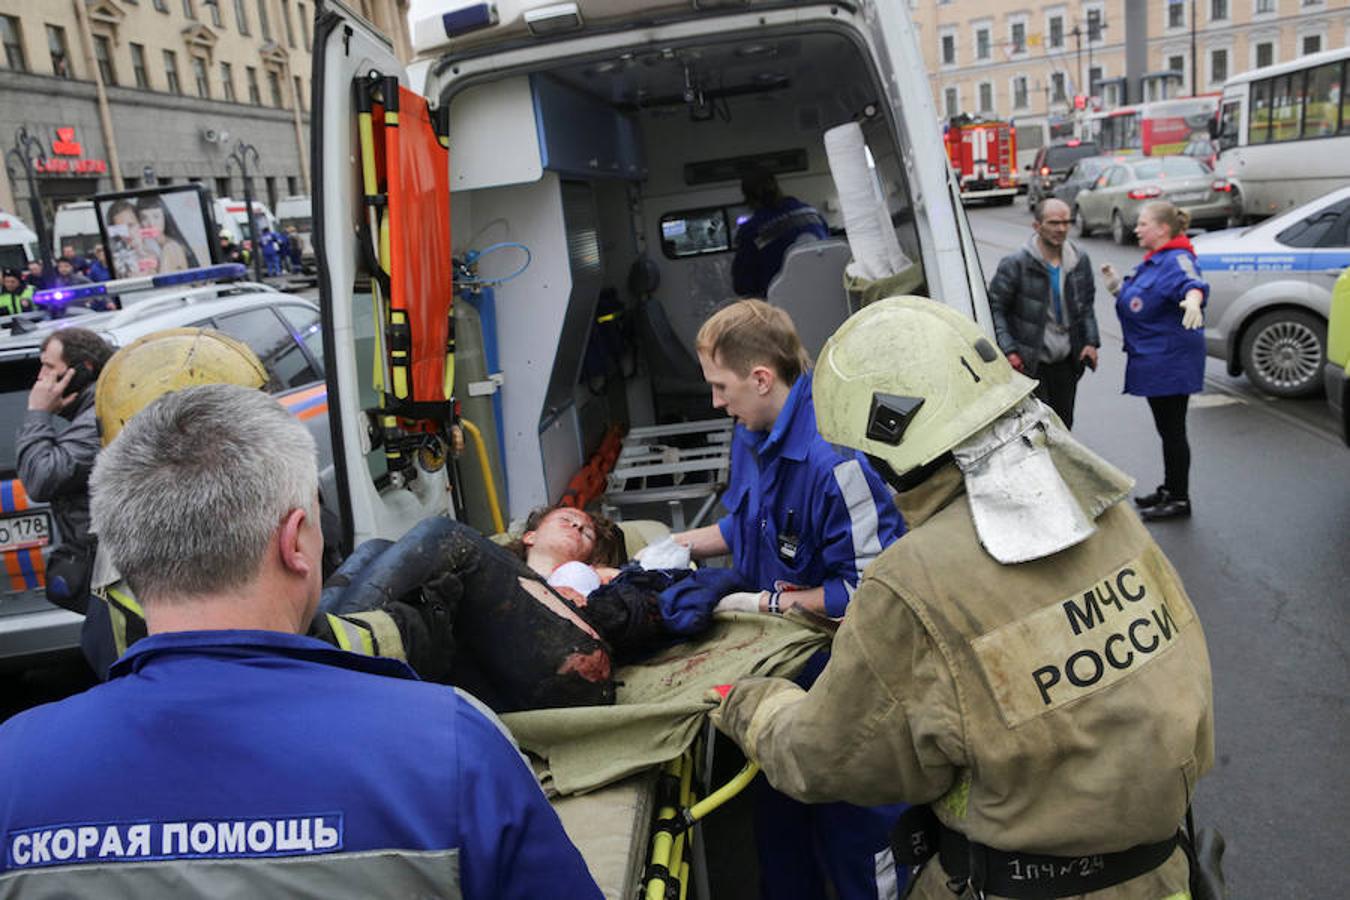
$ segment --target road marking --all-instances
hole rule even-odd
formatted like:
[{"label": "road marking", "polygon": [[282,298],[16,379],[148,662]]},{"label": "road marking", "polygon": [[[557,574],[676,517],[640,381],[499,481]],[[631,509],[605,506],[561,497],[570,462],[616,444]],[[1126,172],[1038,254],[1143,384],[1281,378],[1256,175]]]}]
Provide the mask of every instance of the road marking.
[{"label": "road marking", "polygon": [[1209,408],[1226,406],[1238,404],[1247,405],[1248,401],[1244,398],[1224,393],[1201,393],[1192,397],[1191,405],[1196,408]]}]

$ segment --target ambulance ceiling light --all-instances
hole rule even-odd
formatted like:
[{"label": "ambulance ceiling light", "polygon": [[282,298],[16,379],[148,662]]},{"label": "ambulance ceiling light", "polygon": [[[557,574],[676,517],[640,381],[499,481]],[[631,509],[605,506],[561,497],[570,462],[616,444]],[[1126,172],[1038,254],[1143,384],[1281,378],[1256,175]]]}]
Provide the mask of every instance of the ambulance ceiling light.
[{"label": "ambulance ceiling light", "polygon": [[531,34],[537,37],[548,36],[582,29],[584,25],[578,6],[573,2],[552,5],[524,12],[524,21]]}]

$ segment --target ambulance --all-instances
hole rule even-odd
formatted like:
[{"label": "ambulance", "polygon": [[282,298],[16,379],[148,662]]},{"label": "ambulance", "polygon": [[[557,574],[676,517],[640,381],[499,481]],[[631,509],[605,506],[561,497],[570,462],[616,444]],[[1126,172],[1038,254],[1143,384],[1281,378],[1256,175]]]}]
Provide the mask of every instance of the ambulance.
[{"label": "ambulance", "polygon": [[[729,434],[728,421],[713,410],[695,358],[694,338],[702,321],[733,296],[730,273],[738,226],[750,215],[738,183],[749,165],[773,171],[783,192],[813,205],[830,224],[830,237],[791,248],[765,299],[790,311],[811,353],[867,297],[844,286],[883,283],[892,292],[931,296],[992,329],[975,244],[949,166],[909,5],[901,0],[771,2],[764,0],[414,1],[409,12],[413,59],[404,67],[388,39],[341,2],[325,2],[316,24],[313,86],[313,214],[343,554],[370,538],[397,538],[425,517],[448,513],[488,533],[562,498],[622,508],[638,494],[675,529],[707,523],[715,511],[718,473],[685,445],[701,434],[712,457]],[[606,807],[602,790],[566,801],[594,806],[558,810],[609,896],[634,896],[641,852],[597,848],[594,835],[654,806],[637,787]],[[595,477],[597,459],[654,475],[640,490],[621,490],[615,469]],[[628,453],[636,435],[661,432],[668,444],[646,455]],[[624,826],[621,844],[641,846],[645,831]],[[461,427],[469,448],[452,452]]]}]

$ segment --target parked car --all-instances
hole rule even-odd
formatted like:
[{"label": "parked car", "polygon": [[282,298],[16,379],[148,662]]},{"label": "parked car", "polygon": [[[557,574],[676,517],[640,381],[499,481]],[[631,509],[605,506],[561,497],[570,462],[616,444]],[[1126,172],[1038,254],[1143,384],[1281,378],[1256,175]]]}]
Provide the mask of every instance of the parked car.
[{"label": "parked car", "polygon": [[1109,228],[1116,243],[1124,245],[1133,239],[1133,230],[1142,206],[1152,200],[1167,200],[1190,213],[1194,227],[1224,228],[1232,211],[1232,187],[1225,179],[1216,177],[1200,162],[1184,155],[1146,158],[1120,163],[1108,169],[1076,197],[1078,228],[1084,237],[1099,229]]},{"label": "parked car", "polygon": [[1052,194],[1053,190],[1065,177],[1078,159],[1097,155],[1098,151],[1096,142],[1073,139],[1064,142],[1043,146],[1038,152],[1029,170],[1028,204],[1034,205]]},{"label": "parked car", "polygon": [[1350,385],[1350,268],[1347,268],[1337,280],[1333,289],[1328,326],[1327,357],[1324,372],[1324,381],[1328,402],[1346,445],[1350,447]]},{"label": "parked car", "polygon": [[63,537],[54,530],[47,505],[29,500],[17,478],[14,436],[24,415],[28,392],[38,373],[40,345],[47,336],[62,325],[75,324],[100,332],[112,346],[122,346],[144,335],[170,327],[214,327],[242,341],[255,351],[272,377],[267,389],[311,427],[320,450],[320,464],[330,485],[332,477],[319,312],[314,303],[251,282],[168,288],[119,312],[94,313],[37,322],[30,331],[0,337],[0,436],[0,508],[0,552],[6,573],[0,577],[0,661],[12,661],[78,647],[82,617],[49,604],[45,596],[45,560]]},{"label": "parked car", "polygon": [[1299,397],[1316,393],[1322,386],[1333,284],[1350,263],[1350,187],[1343,188],[1245,230],[1230,230],[1193,239],[1203,277],[1212,285],[1206,316],[1206,344],[1209,355],[1226,360],[1231,375],[1245,374],[1263,392],[1280,397]]},{"label": "parked car", "polygon": [[1079,192],[1097,180],[1102,173],[1113,165],[1124,161],[1124,157],[1105,155],[1084,157],[1076,162],[1062,182],[1054,188],[1053,196],[1069,205],[1072,212],[1076,217],[1076,199]]}]

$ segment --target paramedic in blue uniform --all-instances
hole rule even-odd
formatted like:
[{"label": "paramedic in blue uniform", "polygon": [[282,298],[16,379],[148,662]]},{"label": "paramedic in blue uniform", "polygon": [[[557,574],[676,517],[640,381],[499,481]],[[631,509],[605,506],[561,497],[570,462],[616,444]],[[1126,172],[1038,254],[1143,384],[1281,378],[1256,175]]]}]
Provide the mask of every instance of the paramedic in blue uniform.
[{"label": "paramedic in blue uniform", "polygon": [[828,238],[828,224],[817,210],[794,197],[784,197],[773,174],[758,166],[747,169],[742,178],[741,187],[746,202],[753,210],[751,217],[737,229],[736,240],[737,249],[732,264],[733,288],[736,294],[743,297],[764,297],[771,281],[781,268],[786,251],[797,240],[808,235],[816,239]]},{"label": "paramedic in blue uniform", "polygon": [[1147,398],[1162,444],[1165,481],[1152,493],[1135,499],[1144,521],[1191,516],[1189,473],[1191,457],[1186,428],[1189,395],[1203,391],[1205,354],[1203,307],[1208,299],[1209,285],[1202,279],[1193,246],[1185,233],[1190,215],[1167,201],[1150,201],[1142,209],[1134,232],[1146,253],[1143,262],[1122,281],[1109,263],[1101,267],[1109,289],[1116,297],[1116,311],[1121,323],[1127,359],[1124,392]]},{"label": "paramedic in blue uniform", "polygon": [[[780,614],[795,606],[832,617],[842,617],[867,564],[904,533],[904,524],[884,484],[861,454],[836,449],[819,436],[812,399],[809,360],[788,314],[759,300],[741,300],[719,311],[704,324],[697,337],[698,356],[716,408],[725,409],[735,420],[729,484],[721,499],[729,514],[716,524],[675,535],[697,559],[729,554],[743,585],[753,590],[731,594],[717,608]],[[842,900],[895,896],[898,890],[887,835],[903,806],[865,808],[839,803],[806,806],[764,786],[758,798],[755,824],[759,844],[761,895],[766,898],[824,898],[827,879]],[[797,680],[807,686],[825,665],[822,653]]]},{"label": "paramedic in blue uniform", "polygon": [[149,634],[115,664],[110,681],[77,696],[22,713],[0,726],[0,896],[305,896],[347,898],[407,896],[484,898],[601,897],[598,889],[522,758],[498,722],[476,702],[450,688],[421,682],[396,660],[351,655],[300,634],[319,604],[321,551],[315,446],[305,427],[271,398],[256,389],[218,383],[169,393],[135,416],[99,457],[91,481],[93,519],[101,543],[144,606]]}]

